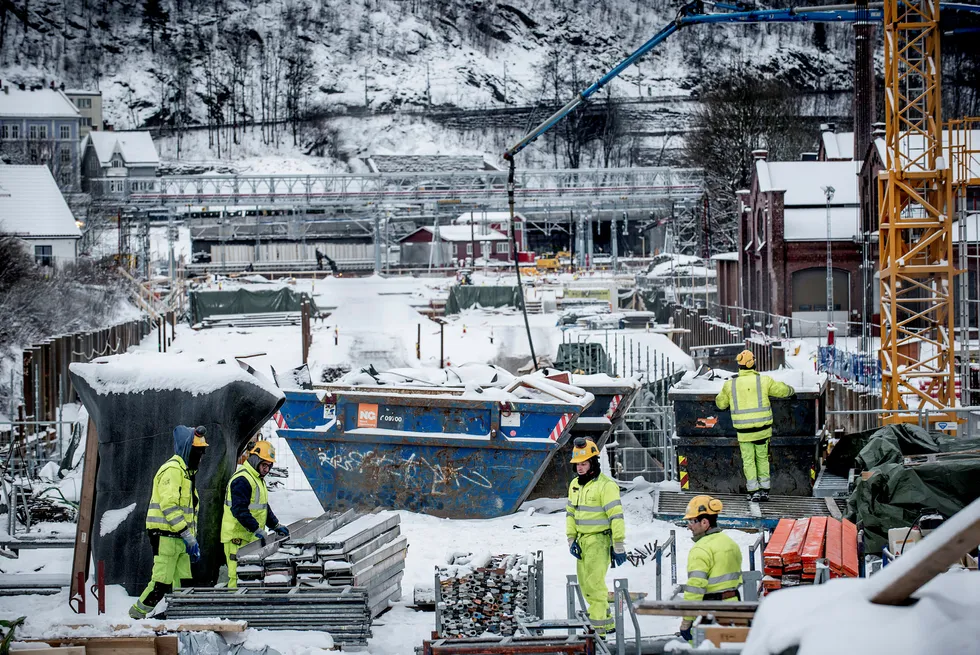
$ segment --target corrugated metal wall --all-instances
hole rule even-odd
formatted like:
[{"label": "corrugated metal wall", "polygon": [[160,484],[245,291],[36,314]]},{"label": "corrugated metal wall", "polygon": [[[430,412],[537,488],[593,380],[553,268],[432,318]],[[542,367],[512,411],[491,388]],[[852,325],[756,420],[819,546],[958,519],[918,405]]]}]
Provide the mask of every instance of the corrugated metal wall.
[{"label": "corrugated metal wall", "polygon": [[258,247],[258,259],[256,259],[256,249],[254,245],[211,245],[211,263],[262,262],[310,262],[316,260],[316,249],[337,262],[366,261],[374,261],[374,246],[370,244],[300,243],[287,242],[283,243],[261,243]]}]

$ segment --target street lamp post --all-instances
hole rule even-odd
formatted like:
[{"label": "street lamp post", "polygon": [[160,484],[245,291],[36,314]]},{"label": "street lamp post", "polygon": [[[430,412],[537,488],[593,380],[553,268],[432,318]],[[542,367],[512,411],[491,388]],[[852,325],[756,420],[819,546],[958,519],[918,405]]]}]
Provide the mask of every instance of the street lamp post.
[{"label": "street lamp post", "polygon": [[828,334],[833,331],[833,317],[834,307],[832,250],[831,239],[831,205],[835,192],[835,188],[829,185],[825,187],[821,187],[825,194],[826,203],[827,240],[826,271],[827,279],[826,283],[827,303],[827,326]]}]

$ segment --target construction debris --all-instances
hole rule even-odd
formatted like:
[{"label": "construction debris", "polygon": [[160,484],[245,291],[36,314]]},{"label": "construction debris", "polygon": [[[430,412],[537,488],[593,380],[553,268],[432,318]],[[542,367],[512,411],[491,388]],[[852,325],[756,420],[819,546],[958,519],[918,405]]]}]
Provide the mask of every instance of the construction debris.
[{"label": "construction debris", "polygon": [[336,643],[346,646],[366,646],[368,638],[372,637],[370,598],[367,590],[349,587],[342,589],[296,587],[287,589],[263,588],[241,589],[220,589],[190,588],[168,595],[166,618],[187,621],[201,617],[213,617],[246,622],[250,628],[294,630],[312,630],[328,632]]},{"label": "construction debris", "polygon": [[454,555],[448,566],[436,567],[435,581],[436,599],[436,635],[447,638],[475,637],[487,632],[508,636],[513,635],[518,629],[517,620],[535,620],[541,617],[543,609],[543,553],[538,551],[532,555],[516,555],[476,556],[471,553]]}]

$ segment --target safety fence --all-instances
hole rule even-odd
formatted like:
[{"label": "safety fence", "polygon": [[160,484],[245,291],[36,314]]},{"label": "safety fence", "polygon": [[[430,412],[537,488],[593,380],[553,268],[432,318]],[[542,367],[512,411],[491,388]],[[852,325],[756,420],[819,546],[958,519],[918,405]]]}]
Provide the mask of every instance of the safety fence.
[{"label": "safety fence", "polygon": [[[58,420],[58,409],[66,403],[74,401],[76,396],[68,371],[70,364],[76,362],[87,362],[99,357],[125,352],[129,348],[137,345],[157,327],[158,333],[158,346],[163,351],[170,342],[166,334],[166,323],[162,320],[155,323],[148,316],[135,320],[101,329],[53,337],[24,349],[22,353],[22,391],[24,410],[24,420],[37,422]],[[171,322],[169,339],[173,338],[173,326]]]},{"label": "safety fence", "polygon": [[755,356],[758,370],[771,370],[780,366],[784,361],[779,341],[759,341],[759,337],[750,333],[746,337],[746,331],[733,325],[721,321],[714,317],[703,307],[695,308],[675,305],[671,314],[672,325],[674,329],[671,333],[672,341],[690,355],[692,348],[708,346],[740,345],[752,351]]}]

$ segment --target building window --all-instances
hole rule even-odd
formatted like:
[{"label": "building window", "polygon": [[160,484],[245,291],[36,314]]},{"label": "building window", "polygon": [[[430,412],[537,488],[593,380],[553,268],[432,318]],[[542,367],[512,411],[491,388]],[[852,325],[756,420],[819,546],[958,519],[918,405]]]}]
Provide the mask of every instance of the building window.
[{"label": "building window", "polygon": [[71,125],[60,125],[60,137],[63,141],[71,138]]},{"label": "building window", "polygon": [[111,168],[120,168],[124,167],[124,162],[118,156],[114,156],[111,161]]},{"label": "building window", "polygon": [[472,256],[473,252],[473,244],[471,243],[467,243],[466,246],[465,251],[467,256]]},{"label": "building window", "polygon": [[35,260],[37,265],[51,267],[53,264],[53,251],[52,246],[36,245],[35,248]]},{"label": "building window", "polygon": [[3,125],[1,126],[0,127],[0,139],[8,139],[9,137],[9,126],[7,125]]},{"label": "building window", "polygon": [[88,109],[92,107],[92,102],[90,98],[76,98],[76,105],[80,108]]},{"label": "building window", "polygon": [[10,139],[16,139],[20,138],[19,125],[10,125]]},{"label": "building window", "polygon": [[73,185],[72,172],[69,170],[61,170],[59,174],[60,185],[64,187],[69,187]]},{"label": "building window", "polygon": [[48,139],[47,130],[47,125],[38,125],[38,138],[43,139]]},{"label": "building window", "polygon": [[38,139],[38,131],[39,125],[29,125],[29,139]]},{"label": "building window", "polygon": [[509,254],[509,245],[506,241],[496,242],[496,254]]},{"label": "building window", "polygon": [[92,123],[92,119],[89,117],[84,117],[80,120],[82,125],[87,127],[91,127]]},{"label": "building window", "polygon": [[111,193],[121,193],[124,189],[124,185],[123,181],[119,180],[110,181],[110,187],[109,189]]},{"label": "building window", "polygon": [[72,159],[71,147],[62,147],[60,150],[60,159],[61,163],[71,163]]}]

